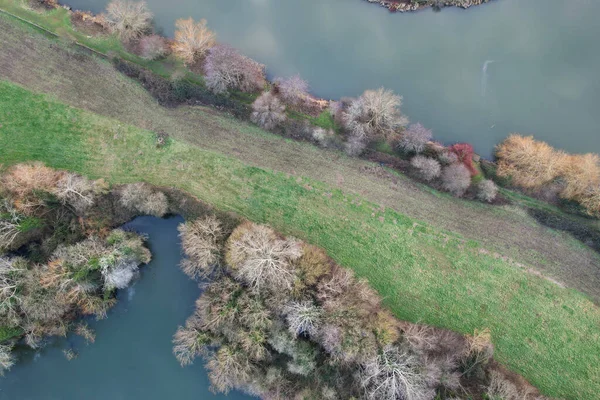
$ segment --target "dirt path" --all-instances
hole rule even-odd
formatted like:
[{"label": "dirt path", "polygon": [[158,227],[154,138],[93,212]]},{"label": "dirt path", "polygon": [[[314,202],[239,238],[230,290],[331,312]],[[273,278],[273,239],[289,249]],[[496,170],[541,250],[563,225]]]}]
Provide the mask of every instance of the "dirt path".
[{"label": "dirt path", "polygon": [[51,94],[62,102],[154,131],[162,130],[176,138],[198,146],[235,157],[252,166],[318,179],[346,191],[357,193],[374,202],[430,224],[480,242],[492,251],[526,265],[533,266],[548,276],[568,286],[578,288],[600,301],[600,256],[568,235],[549,230],[535,222],[525,211],[515,208],[501,208],[460,200],[428,189],[405,177],[392,174],[371,163],[346,157],[342,154],[283,139],[203,107],[181,107],[174,109],[162,108],[141,86],[120,74],[108,63],[70,48],[68,44],[55,41],[30,32],[0,16],[0,77],[20,84],[32,90]]}]

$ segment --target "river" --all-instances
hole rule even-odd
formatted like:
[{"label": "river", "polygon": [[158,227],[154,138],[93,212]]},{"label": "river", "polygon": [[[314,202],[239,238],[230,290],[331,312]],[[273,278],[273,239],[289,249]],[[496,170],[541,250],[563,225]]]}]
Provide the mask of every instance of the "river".
[{"label": "river", "polygon": [[[91,319],[87,322],[96,331],[96,341],[92,344],[86,344],[83,339],[75,336],[55,340],[47,346],[38,351],[20,349],[18,362],[0,381],[0,400],[156,400],[175,399],[179,400],[216,399],[240,400],[251,398],[238,393],[231,393],[227,396],[212,394],[208,389],[208,378],[201,359],[191,366],[182,369],[172,353],[171,339],[178,326],[183,324],[194,309],[194,303],[200,293],[199,285],[187,277],[178,267],[181,257],[181,249],[177,233],[177,225],[184,220],[180,217],[161,219],[150,217],[139,217],[123,227],[147,234],[153,257],[152,261],[141,269],[141,278],[131,287],[118,293],[118,303],[109,313],[108,318],[100,321]],[[78,357],[68,362],[62,351],[70,348],[78,352]]]},{"label": "river", "polygon": [[[404,96],[404,111],[413,122],[420,122],[433,129],[435,138],[447,143],[462,141],[471,142],[479,153],[490,156],[494,146],[511,132],[530,134],[571,152],[600,152],[600,22],[600,0],[499,0],[467,10],[448,8],[436,13],[430,9],[408,14],[393,14],[373,4],[357,0],[146,0],[154,14],[157,27],[171,37],[175,19],[185,17],[206,18],[220,41],[228,43],[266,65],[269,76],[286,76],[298,73],[309,81],[313,93],[321,97],[337,99],[343,96],[356,96],[366,89],[384,86]],[[101,12],[108,0],[64,0],[75,8]]]}]

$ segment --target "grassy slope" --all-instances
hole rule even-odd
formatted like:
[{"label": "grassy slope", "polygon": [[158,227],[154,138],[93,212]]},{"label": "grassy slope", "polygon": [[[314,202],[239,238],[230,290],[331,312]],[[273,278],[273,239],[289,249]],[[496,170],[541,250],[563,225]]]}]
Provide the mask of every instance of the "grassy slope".
[{"label": "grassy slope", "polygon": [[432,225],[480,242],[491,252],[498,253],[537,269],[570,287],[576,287],[600,300],[600,257],[567,234],[557,233],[539,225],[520,208],[491,207],[475,202],[466,202],[432,190],[400,175],[360,160],[348,158],[337,152],[323,150],[268,134],[250,125],[222,116],[210,108],[196,107],[180,107],[173,109],[160,107],[152,97],[137,84],[115,71],[109,63],[76,51],[66,43],[44,37],[35,31],[0,14],[0,76],[23,85],[36,92],[50,93],[64,103],[89,110],[145,129],[168,132],[171,136],[187,143],[234,157],[249,165],[317,179],[335,187],[358,194],[375,203],[392,208],[412,218],[426,221]]},{"label": "grassy slope", "polygon": [[41,160],[54,167],[70,169],[94,177],[105,177],[115,184],[143,180],[160,185],[177,186],[222,209],[234,211],[255,221],[266,222],[286,234],[294,235],[324,247],[340,263],[350,267],[363,276],[385,297],[385,302],[399,318],[441,326],[468,333],[477,328],[490,327],[498,360],[524,376],[548,395],[576,399],[593,399],[600,391],[600,329],[600,310],[578,292],[562,288],[546,280],[530,274],[503,259],[489,254],[477,243],[432,227],[317,181],[249,166],[235,159],[174,140],[164,149],[155,149],[154,135],[150,132],[56,102],[43,95],[34,94],[7,82],[0,82],[0,160],[6,165],[29,160]]}]

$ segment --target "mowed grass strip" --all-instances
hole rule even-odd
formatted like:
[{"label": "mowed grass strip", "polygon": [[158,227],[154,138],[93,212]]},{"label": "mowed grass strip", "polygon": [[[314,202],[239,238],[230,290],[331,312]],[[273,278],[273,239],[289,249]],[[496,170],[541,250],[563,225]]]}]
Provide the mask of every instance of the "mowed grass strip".
[{"label": "mowed grass strip", "polygon": [[248,166],[235,159],[173,140],[164,148],[156,149],[154,133],[58,103],[47,96],[35,94],[8,82],[0,81],[0,161],[5,166],[31,160],[43,161],[50,166],[72,170],[94,178],[105,177],[115,184],[143,180],[154,184],[178,187],[221,209],[233,211],[254,221],[268,223],[287,235],[293,235],[323,247],[339,263],[355,270],[358,275],[367,278],[385,299],[385,303],[399,318],[447,328],[470,334],[477,328],[491,328],[497,359],[541,389],[546,395],[574,399],[596,399],[600,389],[600,313],[598,308],[580,293],[560,287],[486,251],[477,243],[437,229],[317,181]]}]

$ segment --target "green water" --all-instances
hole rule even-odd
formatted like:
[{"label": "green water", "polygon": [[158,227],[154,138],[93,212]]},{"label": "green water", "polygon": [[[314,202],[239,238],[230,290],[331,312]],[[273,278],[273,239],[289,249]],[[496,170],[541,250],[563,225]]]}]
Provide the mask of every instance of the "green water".
[{"label": "green water", "polygon": [[[219,40],[230,44],[266,65],[270,76],[300,73],[311,85],[313,93],[328,98],[357,95],[366,89],[385,86],[404,96],[404,110],[413,123],[419,121],[432,129],[436,138],[445,142],[466,141],[472,143],[480,154],[489,155],[496,144],[511,132],[530,134],[572,152],[600,152],[600,22],[600,0],[499,0],[467,10],[445,9],[437,13],[430,10],[409,14],[394,14],[361,0],[146,0],[155,15],[156,25],[172,36],[175,19],[185,17],[206,18],[210,28],[216,31]],[[108,0],[63,0],[74,7],[101,12]]]},{"label": "green water", "polygon": [[[82,338],[72,336],[56,340],[40,350],[19,350],[19,363],[0,380],[0,400],[160,400],[215,399],[219,398],[236,399],[250,398],[237,393],[215,396],[208,389],[208,379],[201,360],[186,368],[180,366],[171,352],[171,339],[178,326],[183,324],[194,308],[194,303],[200,293],[198,285],[181,272],[178,267],[181,257],[181,249],[177,234],[177,225],[184,220],[180,217],[161,219],[150,217],[140,217],[129,223],[125,227],[148,235],[153,258],[150,264],[142,268],[141,277],[131,288],[118,292],[119,303],[111,310],[107,319],[99,321],[92,319],[87,322],[96,332],[96,342],[87,346]],[[79,354],[76,359],[68,361],[63,354],[63,349],[73,349]]]}]

